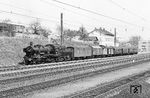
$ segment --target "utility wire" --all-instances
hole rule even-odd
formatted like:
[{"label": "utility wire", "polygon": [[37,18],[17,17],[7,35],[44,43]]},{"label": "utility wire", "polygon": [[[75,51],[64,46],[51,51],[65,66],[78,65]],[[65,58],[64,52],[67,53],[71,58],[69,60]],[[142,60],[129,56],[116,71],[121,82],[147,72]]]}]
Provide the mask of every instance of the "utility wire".
[{"label": "utility wire", "polygon": [[[25,14],[15,13],[11,11],[11,12],[3,11],[1,10],[1,12],[5,12],[6,13],[16,14],[16,15],[25,16],[25,17],[35,18],[35,19],[42,19],[42,20],[51,21],[52,22],[52,21],[54,22],[53,20],[45,19],[46,18],[34,17],[34,16],[23,15]],[[20,10],[25,10],[26,11],[34,12],[32,10],[29,10],[21,7],[17,7],[13,5],[8,4],[0,2],[1,5],[10,6],[14,8],[20,9]],[[62,8],[65,10],[69,10],[64,8],[57,5],[55,5],[56,6],[62,9]],[[49,3],[50,4],[51,3],[44,0],[40,0],[40,1],[44,1],[45,3]],[[69,11],[71,11],[73,13],[77,14],[76,12],[70,10]],[[99,20],[95,18],[91,18],[95,20]],[[68,24],[73,26],[72,24],[66,23],[65,24]],[[57,0],[53,0],[53,1],[57,1]],[[87,15],[83,15],[87,17]],[[92,27],[89,25],[89,27]],[[68,21],[68,20],[65,20]],[[89,16],[88,17],[89,18]],[[54,4],[53,4],[54,5]],[[80,7],[79,7],[80,8]],[[82,8],[83,9],[83,8]],[[43,13],[42,13],[43,14]],[[78,14],[79,15],[79,14]],[[55,21],[56,22],[56,21]],[[58,21],[57,21],[58,22]],[[80,23],[81,24],[81,23]],[[86,25],[87,25],[87,24]],[[141,26],[140,27],[141,27]]]},{"label": "utility wire", "polygon": [[[28,12],[33,12],[36,13],[36,12],[33,11],[28,9],[22,8],[22,7],[17,7],[18,6],[11,5],[6,3],[0,2],[0,5],[5,5],[5,6],[8,6],[13,8],[20,9],[20,10],[28,11]],[[27,15],[23,15],[23,16],[26,16],[32,18],[42,19],[37,17],[33,17],[33,16],[27,16]],[[71,25],[75,27],[75,25],[72,24],[69,24],[69,23],[64,23],[69,25]],[[47,17],[50,17],[44,13],[39,13],[43,15],[43,14],[46,15]],[[69,20],[64,20],[69,22],[74,22]],[[58,7],[62,9],[61,7],[58,6],[53,4],[53,5]],[[53,17],[51,17],[57,20],[60,20]],[[81,22],[77,24],[83,24]],[[12,13],[13,15],[14,13]],[[66,10],[65,8],[64,9]],[[41,0],[40,0],[41,1]],[[16,14],[16,13],[15,13]],[[18,13],[17,13],[18,14]],[[42,18],[43,19],[43,18]],[[45,20],[45,19],[44,19]],[[46,19],[47,20],[47,19]],[[90,26],[89,27],[90,27]]]},{"label": "utility wire", "polygon": [[[96,21],[100,21],[100,20],[93,18],[92,18],[87,15],[86,15],[79,13],[76,12],[65,8],[57,5],[53,3],[49,2],[45,0],[40,0],[41,2],[52,5],[56,7],[64,10],[67,11],[80,16],[83,15],[89,19],[89,18],[95,20]],[[82,25],[80,24],[84,24],[83,23],[76,21],[72,21],[64,19],[65,21],[72,22],[77,22],[75,23]],[[91,25],[87,25],[87,24],[85,25],[91,27]],[[79,15],[79,14],[80,14],[81,15]]]},{"label": "utility wire", "polygon": [[[20,7],[12,5],[6,3],[0,2],[0,5],[4,5],[7,6],[21,10],[34,13],[40,13],[38,12],[37,12],[27,9]],[[49,17],[48,14],[42,13],[40,12],[41,15],[45,15]],[[55,17],[51,17],[51,18],[55,18],[56,19]]]},{"label": "utility wire", "polygon": [[71,4],[62,2],[57,0],[52,0],[52,1],[65,5],[75,8],[81,10],[85,11],[89,13],[90,13],[104,17],[109,19],[117,21],[131,25],[132,25],[136,26],[141,27],[140,25],[134,24],[127,21],[122,20],[117,18],[115,18],[102,14],[98,13],[98,12],[87,9],[76,6]]},{"label": "utility wire", "polygon": [[[98,22],[105,23],[101,26],[102,28],[104,24],[108,24],[106,25],[111,24],[107,22],[102,21],[102,20],[92,17],[91,17],[88,15],[81,13],[73,11],[69,9],[65,8],[61,6],[59,6],[53,3],[49,2],[45,0],[39,0],[42,2],[56,7],[64,10],[72,13],[80,16],[81,18],[81,16],[85,17],[89,19],[91,19],[97,22],[100,21]],[[119,26],[121,26],[113,23],[112,22],[111,25],[109,25],[110,29],[112,26],[110,26],[113,25],[113,27]],[[90,27],[92,26],[85,24],[87,25],[83,24],[85,26],[90,26]],[[73,22],[74,22],[74,21],[73,20]],[[82,24],[82,23],[81,22],[81,24]],[[104,27],[105,27],[105,26],[104,25]],[[122,29],[122,26],[121,27]],[[98,26],[98,28],[99,28],[99,27]]]},{"label": "utility wire", "polygon": [[52,20],[43,18],[32,16],[27,15],[14,12],[10,11],[11,12],[8,11],[0,10],[0,12],[5,13],[13,14],[22,16],[31,18],[44,20],[54,22],[58,22],[59,24],[59,21]]},{"label": "utility wire", "polygon": [[[67,9],[61,6],[59,6],[53,3],[52,3],[45,0],[40,0],[42,2],[47,4],[54,5],[55,7],[65,10],[66,11],[73,13],[73,14],[79,15],[80,17],[83,16],[89,19],[91,19],[97,22],[97,21],[104,22],[96,18],[90,17],[89,16],[82,13],[79,13],[71,10],[69,9]],[[69,22],[70,21],[70,22],[77,22],[77,21],[70,21],[70,20],[65,20]],[[78,22],[79,24],[83,24],[84,23]],[[88,25],[89,26],[91,27],[91,25]],[[86,24],[87,25],[87,24]]]},{"label": "utility wire", "polygon": [[141,16],[140,16],[137,14],[129,10],[124,7],[123,7],[119,4],[112,0],[108,0],[108,1],[117,6],[123,10],[135,16],[140,18],[140,19],[144,21],[148,21],[148,20]]},{"label": "utility wire", "polygon": [[[12,5],[1,2],[0,1],[0,5],[3,5],[8,6],[14,8],[15,8],[26,11],[31,12],[37,13],[36,12],[31,10],[20,7],[19,7]],[[47,16],[48,18],[49,16],[47,14],[39,12],[41,13],[39,14],[42,14],[43,16],[43,14]],[[65,20],[68,21],[69,23],[69,20]],[[59,7],[58,5],[57,7]],[[54,18],[53,16],[52,18]],[[56,6],[56,5],[55,4],[55,6]],[[32,16],[32,18],[33,18],[33,17]],[[38,17],[38,19],[39,19],[39,18]],[[55,19],[56,19],[56,18],[55,17]],[[58,19],[57,18],[57,20],[58,20]],[[72,21],[71,20],[71,22],[72,22]],[[80,24],[81,24],[81,23],[80,22]]]},{"label": "utility wire", "polygon": [[[55,4],[53,3],[50,3],[51,2],[45,1],[45,0],[39,0],[45,3],[48,3],[48,4],[54,5],[56,7],[61,9],[63,9],[70,12],[79,15],[80,14],[80,17],[81,15],[96,21],[101,21],[100,20],[92,17],[90,17],[88,15],[82,14],[81,13],[78,13],[74,11],[65,8],[67,8],[62,7]],[[30,12],[37,13],[37,12],[28,9],[22,8],[22,7],[14,6],[15,5],[7,4],[7,3],[0,2],[0,5],[4,5],[7,6],[21,10]],[[42,13],[40,12],[40,14],[45,15],[49,17],[48,15],[45,14],[45,13]],[[69,22],[74,22],[74,21],[70,21],[70,20],[64,20]],[[91,27],[91,25],[88,25],[86,24],[86,26]],[[80,22],[77,23],[81,25],[82,23]],[[42,19],[37,17],[37,16],[36,19]],[[59,20],[53,17],[51,17],[57,20]],[[33,18],[33,17],[31,17],[29,16],[30,18]],[[72,25],[73,26],[71,23],[70,25]],[[74,27],[75,27],[75,24]],[[26,15],[28,17],[28,16]],[[44,19],[44,20],[46,20]],[[38,12],[39,13],[39,12]],[[35,18],[35,17],[34,18]],[[66,23],[67,24],[67,23]],[[69,24],[69,23],[68,24]]]},{"label": "utility wire", "polygon": [[[10,11],[12,12],[1,10],[0,11],[0,12],[5,13],[17,15],[21,16],[26,17],[37,19],[39,19],[51,22],[60,23],[60,21],[52,20],[38,17],[32,16],[27,15],[14,12]],[[71,25],[75,27],[79,27],[80,26],[76,26],[76,25],[65,22],[63,23],[69,26]]]},{"label": "utility wire", "polygon": [[31,10],[20,7],[9,4],[1,2],[0,1],[0,5],[4,5],[10,7],[16,8],[17,9],[24,10],[29,12],[33,12]]}]

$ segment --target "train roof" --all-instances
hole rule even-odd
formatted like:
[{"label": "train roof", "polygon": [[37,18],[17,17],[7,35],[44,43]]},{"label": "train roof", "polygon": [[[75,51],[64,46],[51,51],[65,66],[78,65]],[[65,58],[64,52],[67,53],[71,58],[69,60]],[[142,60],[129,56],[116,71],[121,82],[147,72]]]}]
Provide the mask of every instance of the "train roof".
[{"label": "train roof", "polygon": [[139,48],[135,46],[130,46],[124,47],[118,46],[120,47],[113,47],[117,49],[118,48]]},{"label": "train roof", "polygon": [[116,48],[113,46],[107,46],[107,48]]},{"label": "train roof", "polygon": [[99,45],[100,47],[105,48],[107,47],[103,45]]},{"label": "train roof", "polygon": [[93,48],[103,48],[98,45],[89,45]]},{"label": "train roof", "polygon": [[65,48],[67,46],[64,46],[56,44],[47,44],[44,46],[50,46],[56,49],[57,48]]},{"label": "train roof", "polygon": [[72,46],[77,46],[75,45],[80,46],[84,46],[93,45],[95,44],[81,42],[69,41],[64,42],[64,45],[67,46],[71,45]]},{"label": "train roof", "polygon": [[69,46],[67,47],[79,48],[90,48],[90,46],[88,45],[80,45],[82,46],[76,45],[71,45],[73,46]]}]

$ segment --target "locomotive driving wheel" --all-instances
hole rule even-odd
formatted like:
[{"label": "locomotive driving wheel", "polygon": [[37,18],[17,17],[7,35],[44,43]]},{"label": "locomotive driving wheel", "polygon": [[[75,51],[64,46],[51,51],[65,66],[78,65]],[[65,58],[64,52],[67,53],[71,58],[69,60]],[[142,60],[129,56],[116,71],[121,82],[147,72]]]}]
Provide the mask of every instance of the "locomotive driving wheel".
[{"label": "locomotive driving wheel", "polygon": [[71,60],[71,58],[68,54],[68,56],[66,56],[66,60],[69,61]]},{"label": "locomotive driving wheel", "polygon": [[57,61],[53,58],[48,58],[44,61],[50,63],[52,62],[54,62]]},{"label": "locomotive driving wheel", "polygon": [[56,60],[55,59],[51,59],[51,62],[56,62]]},{"label": "locomotive driving wheel", "polygon": [[28,56],[24,56],[23,62],[26,66],[27,65],[31,64],[31,60],[33,59],[26,57]]},{"label": "locomotive driving wheel", "polygon": [[64,58],[62,57],[58,57],[58,61],[60,62],[64,61]]}]

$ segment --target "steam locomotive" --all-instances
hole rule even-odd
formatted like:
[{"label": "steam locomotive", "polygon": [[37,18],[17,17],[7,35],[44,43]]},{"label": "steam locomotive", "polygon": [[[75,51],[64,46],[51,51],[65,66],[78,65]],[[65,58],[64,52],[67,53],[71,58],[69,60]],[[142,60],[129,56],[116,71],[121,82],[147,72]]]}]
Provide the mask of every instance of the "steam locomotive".
[{"label": "steam locomotive", "polygon": [[38,44],[33,46],[32,43],[31,45],[23,49],[23,52],[25,52],[24,60],[24,64],[28,65],[29,64],[36,64],[52,62],[57,62],[73,60],[84,59],[92,58],[103,57],[115,56],[128,55],[137,54],[138,50],[136,47],[108,47],[101,45],[72,45],[58,45],[54,44],[40,45]]}]

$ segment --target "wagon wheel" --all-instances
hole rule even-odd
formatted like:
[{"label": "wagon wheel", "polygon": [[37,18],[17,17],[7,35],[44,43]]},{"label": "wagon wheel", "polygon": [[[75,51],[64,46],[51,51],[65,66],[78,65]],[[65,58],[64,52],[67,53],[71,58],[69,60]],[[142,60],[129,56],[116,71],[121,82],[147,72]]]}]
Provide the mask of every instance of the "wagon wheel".
[{"label": "wagon wheel", "polygon": [[30,65],[31,63],[31,61],[30,61],[25,58],[24,57],[23,62],[25,65]]},{"label": "wagon wheel", "polygon": [[29,63],[32,64],[38,64],[36,60],[34,59]]},{"label": "wagon wheel", "polygon": [[51,59],[51,62],[56,62],[56,60],[55,59]]},{"label": "wagon wheel", "polygon": [[28,60],[23,60],[23,64],[27,65],[30,64],[26,61]]},{"label": "wagon wheel", "polygon": [[37,59],[33,59],[32,62],[34,64],[41,64],[42,63],[42,59],[40,58],[35,58]]},{"label": "wagon wheel", "polygon": [[59,61],[61,62],[65,60],[64,59],[63,57],[59,57],[58,60]]},{"label": "wagon wheel", "polygon": [[68,55],[66,58],[67,61],[70,61],[71,59],[72,58]]},{"label": "wagon wheel", "polygon": [[49,62],[47,63],[55,62],[55,59],[51,58],[48,57],[47,59],[46,57],[44,62]]}]

